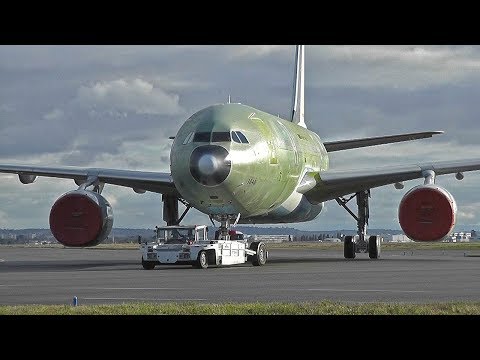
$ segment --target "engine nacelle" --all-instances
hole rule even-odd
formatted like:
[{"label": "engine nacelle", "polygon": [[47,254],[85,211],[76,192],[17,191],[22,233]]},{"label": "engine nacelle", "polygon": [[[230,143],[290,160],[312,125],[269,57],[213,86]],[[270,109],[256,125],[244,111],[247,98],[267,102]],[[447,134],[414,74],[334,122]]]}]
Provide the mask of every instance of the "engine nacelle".
[{"label": "engine nacelle", "polygon": [[436,185],[431,185],[420,185],[413,188],[405,194],[400,203],[399,208],[399,220],[401,227],[406,235],[411,239],[415,241],[423,241],[428,242],[444,240],[452,232],[456,219],[457,205],[452,195],[446,190]]},{"label": "engine nacelle", "polygon": [[75,190],[65,194],[56,200],[51,210],[49,219],[51,232],[57,240],[65,246],[74,247],[84,247],[97,245],[106,239],[111,231],[113,224],[113,212],[109,203],[104,197],[97,193],[86,190]]}]

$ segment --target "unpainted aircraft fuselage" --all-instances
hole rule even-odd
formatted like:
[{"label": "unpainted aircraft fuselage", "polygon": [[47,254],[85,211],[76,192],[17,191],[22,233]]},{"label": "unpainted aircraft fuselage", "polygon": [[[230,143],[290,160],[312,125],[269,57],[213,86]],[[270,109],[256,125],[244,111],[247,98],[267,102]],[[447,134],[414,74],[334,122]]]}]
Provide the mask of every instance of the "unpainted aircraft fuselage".
[{"label": "unpainted aircraft fuselage", "polygon": [[241,214],[240,223],[275,223],[308,221],[313,219],[322,211],[323,203],[310,203],[297,189],[307,171],[317,172],[327,170],[329,163],[327,152],[317,134],[303,127],[270,114],[245,105],[228,103],[210,106],[199,111],[190,117],[178,131],[171,149],[171,174],[177,188],[184,199],[198,210],[213,216]]}]

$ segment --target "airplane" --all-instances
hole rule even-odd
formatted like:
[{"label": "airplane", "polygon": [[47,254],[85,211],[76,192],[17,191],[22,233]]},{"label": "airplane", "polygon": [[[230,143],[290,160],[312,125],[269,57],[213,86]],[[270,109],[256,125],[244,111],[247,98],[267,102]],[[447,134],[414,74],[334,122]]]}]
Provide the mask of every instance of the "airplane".
[{"label": "airplane", "polygon": [[[428,242],[439,241],[447,237],[455,225],[457,206],[453,196],[445,189],[435,184],[436,175],[454,174],[459,181],[464,178],[464,172],[480,170],[480,159],[430,162],[405,165],[344,170],[329,169],[329,155],[334,152],[393,143],[429,138],[444,131],[431,131],[323,142],[317,133],[307,129],[304,115],[305,45],[296,45],[291,115],[287,120],[244,104],[228,102],[205,107],[189,117],[174,136],[170,154],[170,173],[101,168],[70,167],[0,164],[0,172],[17,174],[21,183],[32,184],[38,176],[73,179],[78,188],[61,195],[52,206],[49,217],[50,228],[57,241],[68,247],[85,247],[98,245],[108,237],[113,225],[113,213],[111,205],[102,195],[105,183],[131,188],[137,193],[152,192],[162,194],[163,218],[167,225],[178,225],[192,207],[219,223],[220,236],[228,239],[230,226],[240,224],[272,224],[306,222],[315,219],[321,212],[326,201],[334,200],[356,220],[358,236],[345,236],[344,241],[344,258],[354,259],[357,253],[368,253],[370,259],[379,259],[381,252],[381,237],[367,235],[370,189],[391,184],[402,190],[405,181],[423,178],[423,183],[414,187],[403,196],[398,209],[399,222],[405,234],[414,241]],[[357,211],[353,212],[346,204],[356,198]],[[185,204],[185,211],[180,215],[179,203]]]}]

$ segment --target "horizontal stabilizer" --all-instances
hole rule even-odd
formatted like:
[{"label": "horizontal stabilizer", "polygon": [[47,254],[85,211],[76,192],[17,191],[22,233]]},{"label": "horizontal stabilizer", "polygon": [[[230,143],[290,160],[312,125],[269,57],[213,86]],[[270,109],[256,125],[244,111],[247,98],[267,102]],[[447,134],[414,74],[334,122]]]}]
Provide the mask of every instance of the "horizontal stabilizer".
[{"label": "horizontal stabilizer", "polygon": [[432,131],[430,132],[424,132],[404,134],[385,136],[367,138],[363,138],[330,142],[325,142],[324,145],[327,151],[327,152],[331,152],[352,149],[356,148],[373,146],[392,143],[408,141],[431,137],[437,134],[443,134],[443,131]]}]

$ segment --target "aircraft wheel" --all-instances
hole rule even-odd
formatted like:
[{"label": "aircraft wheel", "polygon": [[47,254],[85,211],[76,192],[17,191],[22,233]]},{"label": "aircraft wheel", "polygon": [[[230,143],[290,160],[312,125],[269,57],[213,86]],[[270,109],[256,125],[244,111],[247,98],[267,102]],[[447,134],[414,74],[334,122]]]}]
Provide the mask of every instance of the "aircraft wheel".
[{"label": "aircraft wheel", "polygon": [[150,261],[144,261],[142,257],[142,265],[145,270],[153,270],[155,267],[155,263]]},{"label": "aircraft wheel", "polygon": [[265,243],[263,242],[252,242],[250,246],[250,249],[256,251],[256,254],[251,257],[252,264],[255,266],[261,266],[265,264],[267,260],[268,254]]},{"label": "aircraft wheel", "polygon": [[344,241],[344,257],[347,259],[351,259],[355,258],[356,254],[355,249],[355,243],[353,240],[353,236],[345,236]]},{"label": "aircraft wheel", "polygon": [[380,236],[371,236],[369,237],[368,248],[369,256],[371,259],[375,259],[380,258],[381,248],[381,240]]},{"label": "aircraft wheel", "polygon": [[203,249],[198,255],[197,264],[197,268],[207,269],[208,267],[208,259],[207,254]]}]

